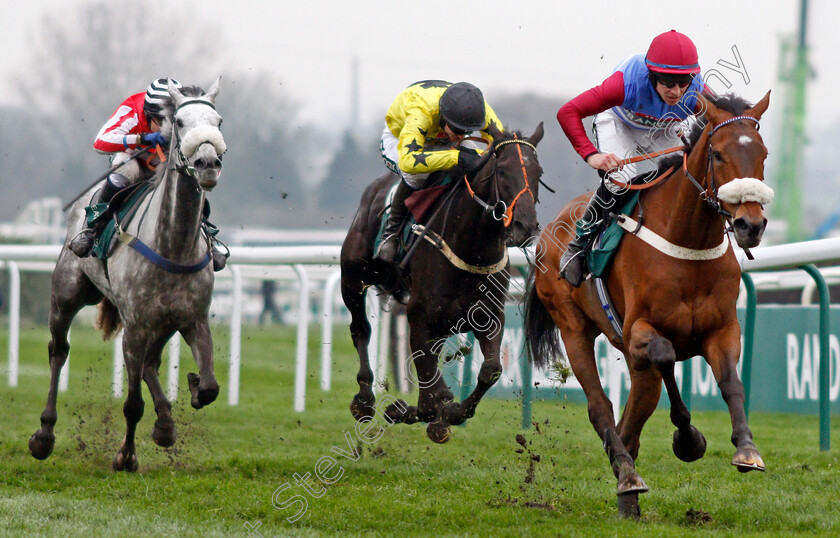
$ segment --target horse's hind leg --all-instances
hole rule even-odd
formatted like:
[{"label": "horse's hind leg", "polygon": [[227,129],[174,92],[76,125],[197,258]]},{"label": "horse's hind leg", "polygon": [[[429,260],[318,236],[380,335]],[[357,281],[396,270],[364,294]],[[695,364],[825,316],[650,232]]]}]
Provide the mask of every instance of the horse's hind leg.
[{"label": "horse's hind leg", "polygon": [[350,331],[353,342],[359,357],[359,369],[357,373],[357,382],[359,386],[359,392],[354,396],[350,406],[351,413],[356,420],[360,420],[366,417],[373,417],[375,413],[375,397],[372,390],[373,374],[369,364],[368,347],[371,335],[371,328],[367,316],[365,305],[366,287],[361,278],[354,276],[360,269],[354,266],[342,266],[341,289],[343,300],[351,315]]},{"label": "horse's hind leg", "polygon": [[596,432],[602,440],[614,474],[617,480],[617,492],[620,516],[635,518],[640,517],[638,503],[638,494],[648,491],[648,487],[636,470],[634,459],[627,450],[616,430],[612,405],[603,390],[595,361],[594,350],[594,334],[589,334],[593,330],[582,321],[570,326],[573,316],[563,316],[557,314],[553,316],[560,329],[572,369],[587,398],[589,418]]},{"label": "horse's hind leg", "polygon": [[158,378],[162,351],[165,345],[165,340],[157,342],[150,354],[150,359],[146,362],[143,372],[143,378],[146,383],[153,400],[157,417],[152,434],[152,438],[157,445],[164,447],[173,446],[177,438],[174,421],[171,414],[171,405],[167,398]]},{"label": "horse's hind leg", "polygon": [[198,320],[192,327],[180,331],[191,350],[194,358],[199,368],[199,374],[189,373],[187,377],[191,398],[191,404],[196,410],[213,402],[217,398],[220,389],[214,373],[212,337],[207,318]]},{"label": "horse's hind leg", "polygon": [[744,473],[753,470],[765,471],[765,465],[753,441],[752,433],[748,425],[744,407],[745,393],[743,385],[738,376],[736,367],[740,352],[740,329],[736,321],[706,341],[704,347],[704,355],[713,372],[723,397],[728,407],[733,429],[731,439],[736,448],[736,452],[731,463]]},{"label": "horse's hind leg", "polygon": [[69,343],[67,336],[72,320],[83,306],[96,303],[102,298],[100,293],[78,267],[77,263],[66,257],[66,251],[62,251],[65,255],[60,257],[53,276],[49,323],[51,338],[49,343],[50,385],[46,406],[40,417],[41,428],[32,435],[29,441],[29,448],[33,457],[40,460],[46,459],[53,451],[55,441],[54,428],[57,418],[56,404],[57,398],[59,374],[66,361],[69,351]]},{"label": "horse's hind leg", "polygon": [[[691,423],[691,416],[681,397],[674,375],[676,356],[672,343],[660,335],[646,320],[638,320],[632,326],[629,350],[634,360],[634,366],[643,365],[647,360],[655,367],[661,376],[666,388],[670,403],[670,417],[672,422],[678,429],[674,432],[672,447],[675,455],[683,461],[690,462],[702,458],[706,449],[706,439]],[[650,394],[638,396],[649,401],[643,413],[637,413],[628,421],[638,424],[634,434],[628,441],[638,452],[638,438],[643,424],[652,411],[652,398]]]}]

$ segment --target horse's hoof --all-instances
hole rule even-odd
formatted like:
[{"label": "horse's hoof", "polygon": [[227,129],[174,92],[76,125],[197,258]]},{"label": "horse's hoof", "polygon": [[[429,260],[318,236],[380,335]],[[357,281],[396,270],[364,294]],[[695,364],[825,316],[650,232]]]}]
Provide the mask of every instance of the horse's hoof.
[{"label": "horse's hoof", "polygon": [[136,454],[132,453],[126,460],[125,454],[119,450],[115,456],[112,463],[112,469],[115,471],[125,471],[133,473],[137,471],[139,466]]},{"label": "horse's hoof", "polygon": [[409,409],[408,403],[401,399],[387,406],[384,414],[387,421],[391,424],[404,422]]},{"label": "horse's hoof", "polygon": [[681,430],[675,430],[673,437],[672,448],[675,455],[681,460],[685,462],[693,462],[703,457],[705,453],[707,445],[706,440],[702,433],[693,426],[690,425],[687,432],[681,434]]},{"label": "horse's hoof", "polygon": [[29,441],[29,448],[32,456],[39,460],[43,460],[50,456],[53,450],[55,442],[55,438],[54,434],[50,432],[46,432],[42,430],[38,430],[31,437]]},{"label": "horse's hoof", "polygon": [[756,448],[744,448],[737,450],[730,464],[737,467],[739,472],[745,473],[754,470],[765,471],[765,465]]},{"label": "horse's hoof", "polygon": [[443,421],[435,421],[437,422],[432,422],[427,425],[427,437],[434,442],[440,444],[446,443],[450,438],[451,432],[451,428],[449,424]]},{"label": "horse's hoof", "polygon": [[192,373],[188,373],[187,377],[188,383],[188,387],[191,394],[191,403],[192,407],[196,409],[200,409],[203,405],[199,398],[199,390],[200,378],[198,374]]},{"label": "horse's hoof", "polygon": [[443,415],[443,419],[451,425],[459,425],[464,423],[467,417],[464,414],[461,408],[461,403],[452,402],[445,406],[442,415]]},{"label": "horse's hoof", "polygon": [[174,422],[170,416],[165,419],[159,419],[157,420],[153,429],[152,436],[153,441],[158,445],[165,448],[173,446],[177,439],[177,435]]},{"label": "horse's hoof", "polygon": [[637,472],[633,471],[632,473],[628,473],[620,478],[617,487],[617,493],[619,497],[630,494],[636,494],[648,492],[648,487],[642,478]]},{"label": "horse's hoof", "polygon": [[375,414],[375,407],[374,409],[375,400],[372,396],[370,399],[364,399],[357,394],[353,399],[350,405],[350,410],[352,415],[356,421],[361,421],[365,419],[372,419]]},{"label": "horse's hoof", "polygon": [[217,383],[215,383],[208,387],[203,388],[199,388],[198,392],[197,399],[199,403],[202,407],[208,405],[216,400],[219,393],[220,389]]},{"label": "horse's hoof", "polygon": [[640,518],[640,510],[638,500],[638,492],[622,494],[617,495],[619,515],[622,518],[632,519],[638,521]]}]

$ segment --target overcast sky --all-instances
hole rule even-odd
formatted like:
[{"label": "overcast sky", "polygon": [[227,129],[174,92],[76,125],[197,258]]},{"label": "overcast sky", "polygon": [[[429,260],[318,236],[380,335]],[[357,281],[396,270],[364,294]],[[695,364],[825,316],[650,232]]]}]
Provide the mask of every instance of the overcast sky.
[{"label": "overcast sky", "polygon": [[[769,116],[780,114],[783,94],[777,71],[781,37],[795,35],[799,13],[799,0],[754,1],[714,0],[696,2],[639,0],[627,2],[592,0],[570,2],[561,0],[428,2],[306,0],[185,0],[177,3],[193,5],[190,15],[215,24],[227,46],[231,67],[271,72],[301,107],[300,118],[309,122],[347,124],[351,108],[351,67],[354,57],[359,61],[360,119],[365,125],[381,121],[392,98],[409,83],[428,78],[469,81],[481,87],[491,105],[495,96],[527,92],[558,99],[558,103],[602,81],[625,55],[645,51],[653,35],[674,28],[690,36],[697,44],[704,73],[715,67],[733,85],[730,89],[755,102],[769,89],[774,90]],[[840,119],[840,105],[837,98],[840,3],[832,0],[810,0],[808,44],[816,77],[809,86],[808,121],[819,128]],[[38,35],[39,19],[50,9],[68,10],[88,0],[30,0],[16,4],[0,35],[0,103],[8,103],[6,80],[12,72],[20,73],[22,59],[11,51],[23,51],[28,40]],[[736,46],[750,82],[736,71],[717,64],[719,60],[736,64],[732,48]],[[164,20],[169,2],[148,2],[150,18]],[[218,73],[207,73],[207,81],[187,81],[207,86]],[[139,91],[149,81],[140,81],[126,92]],[[715,90],[724,90],[721,81],[712,83]],[[129,23],[142,29],[142,20]]]}]

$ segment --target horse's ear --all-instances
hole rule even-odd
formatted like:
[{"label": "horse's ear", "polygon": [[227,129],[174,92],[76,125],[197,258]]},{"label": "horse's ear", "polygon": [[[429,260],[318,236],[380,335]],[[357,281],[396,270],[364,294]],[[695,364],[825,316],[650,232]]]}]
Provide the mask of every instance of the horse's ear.
[{"label": "horse's ear", "polygon": [[183,95],[179,89],[174,85],[172,80],[168,78],[168,91],[174,102],[176,109],[185,99]]},{"label": "horse's ear", "polygon": [[698,95],[698,102],[703,110],[708,121],[714,125],[718,124],[725,120],[724,112],[715,106],[712,102],[701,95]]},{"label": "horse's ear", "polygon": [[209,99],[211,103],[214,103],[217,96],[219,92],[220,87],[220,83],[221,77],[217,78],[217,79],[206,93],[205,96]]},{"label": "horse's ear", "polygon": [[491,136],[495,140],[497,140],[503,136],[503,134],[498,128],[495,122],[492,120],[488,126],[487,131]]},{"label": "horse's ear", "polygon": [[532,135],[528,139],[529,142],[535,146],[540,142],[544,135],[544,125],[541,121]]},{"label": "horse's ear", "polygon": [[753,107],[745,111],[745,114],[755,118],[760,119],[763,114],[767,109],[769,105],[770,91],[768,91],[762,99]]}]

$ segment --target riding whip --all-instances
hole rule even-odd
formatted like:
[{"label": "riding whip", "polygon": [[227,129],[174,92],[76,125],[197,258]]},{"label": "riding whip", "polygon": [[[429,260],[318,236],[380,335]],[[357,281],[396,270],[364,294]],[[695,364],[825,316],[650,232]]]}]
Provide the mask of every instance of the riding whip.
[{"label": "riding whip", "polygon": [[135,154],[129,157],[129,159],[111,167],[103,174],[98,177],[71,200],[61,209],[66,212],[82,195],[99,182],[108,177],[112,173],[128,162],[141,156],[153,150],[153,147],[146,147]]}]

